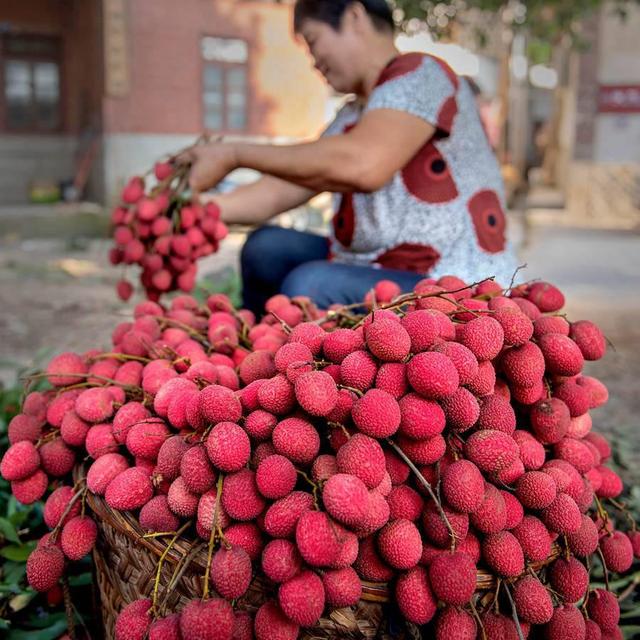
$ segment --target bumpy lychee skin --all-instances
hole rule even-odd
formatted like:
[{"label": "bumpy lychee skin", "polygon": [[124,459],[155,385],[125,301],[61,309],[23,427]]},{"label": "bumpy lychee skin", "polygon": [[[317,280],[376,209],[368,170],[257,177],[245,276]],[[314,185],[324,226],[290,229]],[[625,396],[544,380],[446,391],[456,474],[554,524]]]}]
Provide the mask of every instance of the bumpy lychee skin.
[{"label": "bumpy lychee skin", "polygon": [[[42,431],[42,422],[34,416],[23,413],[13,417],[9,423],[8,428],[8,436],[10,445],[26,439],[34,443],[40,438]],[[63,422],[64,425],[64,417]]]},{"label": "bumpy lychee skin", "polygon": [[352,411],[353,420],[357,428],[363,433],[374,438],[384,438],[392,435],[397,431],[401,421],[401,412],[397,401],[388,393],[379,389],[369,389],[362,397],[355,401]]},{"label": "bumpy lychee skin", "polygon": [[560,493],[549,506],[542,513],[542,519],[548,528],[560,534],[570,534],[578,531],[582,523],[582,515],[576,503],[570,496],[565,493]]},{"label": "bumpy lychee skin", "polygon": [[529,471],[522,476],[518,481],[516,487],[516,494],[521,503],[529,509],[539,510],[548,507],[556,497],[557,493],[557,487],[555,482],[551,476],[541,471]]},{"label": "bumpy lychee skin", "polygon": [[417,566],[400,575],[396,583],[395,590],[396,601],[403,616],[412,623],[422,625],[430,621],[436,613],[437,602],[430,585],[427,572],[424,567]]},{"label": "bumpy lychee skin", "polygon": [[620,477],[617,473],[605,466],[601,465],[597,465],[596,469],[600,475],[601,481],[600,487],[597,490],[598,497],[603,498],[617,498],[622,492],[624,487]]},{"label": "bumpy lychee skin", "polygon": [[227,548],[223,546],[212,556],[210,577],[211,582],[218,594],[227,599],[233,599],[241,597],[248,589],[252,576],[252,569],[251,560],[245,550],[238,546]]},{"label": "bumpy lychee skin", "polygon": [[48,381],[53,385],[57,387],[61,387],[75,384],[86,381],[84,374],[88,373],[88,368],[82,357],[75,353],[69,352],[65,352],[54,357],[49,363],[46,370]]},{"label": "bumpy lychee skin", "polygon": [[453,638],[457,640],[475,640],[477,632],[477,625],[475,620],[472,615],[454,607],[446,607],[439,612],[436,624],[435,640],[449,640]]},{"label": "bumpy lychee skin", "polygon": [[475,318],[464,325],[461,334],[461,342],[472,351],[478,360],[491,360],[496,357],[503,347],[504,341],[504,331],[500,323],[492,317],[484,316],[480,316]]},{"label": "bumpy lychee skin", "polygon": [[512,530],[522,522],[524,517],[524,508],[523,506],[516,496],[509,492],[504,490],[499,490],[504,499],[505,503],[505,509],[507,517],[505,525],[505,529]]},{"label": "bumpy lychee skin", "polygon": [[484,534],[496,533],[504,529],[507,521],[506,506],[504,498],[501,492],[492,483],[486,483],[483,500],[481,506],[470,515],[471,522],[476,529]]},{"label": "bumpy lychee skin", "polygon": [[336,524],[330,519],[326,513],[319,511],[305,511],[297,521],[295,537],[297,546],[303,559],[312,567],[326,567],[331,565],[337,557],[340,550],[339,530]]},{"label": "bumpy lychee skin", "polygon": [[311,371],[298,376],[295,381],[295,395],[298,402],[303,409],[308,413],[315,416],[326,416],[332,411],[338,400],[338,390],[334,379],[327,373],[323,371]]},{"label": "bumpy lychee skin", "polygon": [[464,387],[459,387],[453,394],[439,401],[444,411],[448,425],[454,430],[460,432],[466,431],[476,424],[481,413],[481,409],[479,403],[474,394]]},{"label": "bumpy lychee skin", "polygon": [[[340,328],[327,334],[323,343],[323,350],[325,358],[334,363],[340,364],[349,354],[362,349],[364,342],[363,337],[361,332],[350,330],[352,329]],[[308,360],[312,360],[311,356]]]},{"label": "bumpy lychee skin", "polygon": [[291,461],[283,456],[275,454],[266,458],[258,465],[256,472],[256,482],[258,489],[263,496],[270,499],[279,499],[289,494],[295,486],[297,479],[297,473],[295,468]]},{"label": "bumpy lychee skin", "polygon": [[413,522],[403,519],[398,519],[386,525],[380,532],[378,536],[378,548],[383,559],[391,566],[397,569],[409,569],[417,565],[422,553],[422,542],[419,531]]},{"label": "bumpy lychee skin", "polygon": [[21,503],[25,505],[31,504],[41,499],[47,490],[49,479],[46,473],[39,468],[31,475],[21,480],[11,482],[11,492],[16,499]]},{"label": "bumpy lychee skin", "polygon": [[123,608],[116,619],[115,630],[115,640],[144,640],[147,636],[151,624],[152,618],[148,613],[152,602],[148,599],[139,599],[132,602]]},{"label": "bumpy lychee skin", "polygon": [[162,618],[158,618],[152,622],[149,628],[149,640],[180,640],[180,628],[179,630],[180,617],[180,613],[175,613]]},{"label": "bumpy lychee skin", "polygon": [[225,472],[233,472],[238,471],[246,465],[251,455],[251,447],[249,438],[243,428],[233,422],[224,421],[217,424],[210,432],[205,442],[206,452],[213,465],[218,469]]},{"label": "bumpy lychee skin", "polygon": [[605,535],[600,542],[600,548],[608,569],[615,572],[622,573],[628,570],[633,562],[634,553],[631,542],[625,534],[619,531],[615,531],[610,535]]},{"label": "bumpy lychee skin", "polygon": [[123,471],[111,481],[107,487],[105,494],[105,499],[107,503],[111,508],[123,511],[127,511],[137,509],[141,507],[149,501],[153,495],[153,488],[150,477],[136,466]]},{"label": "bumpy lychee skin", "polygon": [[297,522],[300,516],[313,507],[313,496],[309,493],[301,491],[296,491],[275,502],[267,509],[264,519],[264,529],[266,533],[275,538],[288,538],[294,535]]},{"label": "bumpy lychee skin", "polygon": [[451,359],[459,374],[459,385],[465,385],[469,384],[478,376],[479,366],[477,358],[467,347],[462,344],[457,342],[446,341],[444,342],[439,342],[433,345],[432,350],[443,354]]},{"label": "bumpy lychee skin", "polygon": [[458,460],[446,468],[442,475],[441,488],[448,503],[456,510],[465,513],[472,513],[478,510],[484,501],[484,480],[480,471],[475,464],[467,460]]},{"label": "bumpy lychee skin", "polygon": [[565,437],[554,445],[554,453],[556,458],[568,462],[574,466],[578,472],[584,474],[591,470],[595,465],[595,461],[591,450],[586,443],[575,438]]},{"label": "bumpy lychee skin", "polygon": [[224,640],[232,638],[234,622],[234,614],[231,605],[221,598],[212,598],[205,601],[198,599],[189,601],[182,610],[180,620],[180,630],[183,640]]},{"label": "bumpy lychee skin", "polygon": [[[282,374],[278,374],[272,378],[263,381],[257,392],[257,397],[260,408],[273,414],[278,415],[284,415],[289,413],[292,409],[296,401],[293,383],[290,381],[295,379],[288,374],[291,380]],[[289,367],[288,371],[295,370],[298,375],[307,369],[298,369],[298,363],[292,363]]]},{"label": "bumpy lychee skin", "polygon": [[91,423],[100,423],[104,422],[112,416],[114,412],[114,400],[108,389],[103,387],[96,387],[84,390],[75,401],[75,411],[80,418]]},{"label": "bumpy lychee skin", "polygon": [[512,532],[522,547],[525,558],[530,562],[539,562],[545,560],[549,555],[551,551],[551,539],[548,530],[542,521],[534,516],[528,514],[524,516],[523,521],[512,530]]},{"label": "bumpy lychee skin", "polygon": [[530,413],[530,421],[532,429],[540,441],[544,444],[554,444],[560,441],[566,434],[571,418],[569,410],[566,404],[558,398],[551,398],[538,401],[532,407]]},{"label": "bumpy lychee skin", "polygon": [[488,535],[482,542],[482,553],[485,560],[491,569],[501,576],[506,577],[518,577],[524,570],[524,557],[523,550],[517,538],[510,531],[502,531],[495,534]]},{"label": "bumpy lychee skin", "polygon": [[363,350],[359,350],[353,352],[346,356],[340,365],[340,376],[342,383],[346,386],[365,391],[373,386],[378,368],[375,359],[367,352]]},{"label": "bumpy lychee skin", "polygon": [[301,418],[291,417],[280,421],[276,426],[272,434],[273,445],[278,453],[286,457],[295,464],[310,465],[317,455],[320,447],[320,438],[318,432],[311,423]]},{"label": "bumpy lychee skin", "polygon": [[5,480],[10,481],[22,480],[30,476],[37,470],[40,465],[40,456],[35,446],[31,441],[24,440],[11,445],[4,455],[0,464],[0,473]]},{"label": "bumpy lychee skin", "polygon": [[257,350],[247,355],[240,365],[239,370],[239,374],[242,381],[246,385],[258,379],[267,379],[272,377],[276,372],[276,368],[274,364],[274,356],[270,352],[263,350]]},{"label": "bumpy lychee skin", "polygon": [[355,570],[351,567],[345,567],[340,569],[332,570],[325,572],[322,577],[327,603],[330,607],[346,607],[356,605],[360,599],[362,592],[362,584]]},{"label": "bumpy lychee skin", "polygon": [[407,366],[407,375],[410,384],[420,395],[428,399],[437,399],[444,398],[453,394],[459,386],[459,374],[452,360],[444,354],[436,352],[423,352],[412,357]]},{"label": "bumpy lychee skin", "polygon": [[164,532],[177,530],[180,522],[177,516],[169,509],[167,496],[163,495],[157,495],[144,505],[141,510],[139,516],[140,525],[146,532]]},{"label": "bumpy lychee skin", "polygon": [[338,472],[358,476],[364,483],[369,490],[378,486],[383,480],[386,470],[385,458],[382,448],[377,440],[363,434],[355,434],[337,451],[336,460]]},{"label": "bumpy lychee skin", "polygon": [[390,319],[384,318],[377,319],[374,311],[374,320],[365,329],[365,338],[368,349],[375,356],[384,362],[402,362],[408,355],[411,348],[411,339],[409,334],[403,326],[398,322]]},{"label": "bumpy lychee skin", "polygon": [[170,433],[166,424],[160,418],[150,418],[132,426],[127,435],[126,440],[127,449],[135,456],[151,460],[156,460],[163,443],[168,438]]},{"label": "bumpy lychee skin", "polygon": [[348,526],[356,527],[366,518],[369,506],[368,491],[366,485],[356,476],[349,474],[338,473],[328,479],[323,488],[323,498],[324,506],[333,518]]},{"label": "bumpy lychee skin", "polygon": [[413,393],[409,393],[400,399],[399,404],[401,416],[401,420],[399,430],[401,434],[410,438],[419,439],[428,438],[438,434],[444,430],[446,422],[445,414],[442,408],[437,402],[423,398],[417,394]]},{"label": "bumpy lychee skin", "polygon": [[599,539],[597,527],[591,518],[587,515],[582,515],[580,528],[576,531],[567,535],[570,551],[577,556],[582,557],[586,557],[595,552],[598,546]]},{"label": "bumpy lychee skin", "polygon": [[206,387],[200,392],[199,401],[199,405],[200,411],[205,420],[214,424],[221,422],[237,422],[242,415],[242,406],[239,400],[232,390],[220,385],[211,385]]},{"label": "bumpy lychee skin", "polygon": [[429,576],[432,589],[438,599],[448,604],[462,606],[470,601],[476,588],[477,568],[471,557],[465,553],[455,552],[451,553],[445,552],[434,558],[429,567]]},{"label": "bumpy lychee skin", "polygon": [[616,629],[619,621],[620,611],[618,601],[615,594],[609,591],[602,589],[596,589],[590,593],[587,603],[587,608],[590,618],[596,622],[604,633],[613,633]]},{"label": "bumpy lychee skin", "polygon": [[255,473],[251,470],[247,469],[243,469],[235,473],[226,476],[224,480],[223,489],[221,498],[223,507],[230,517],[236,520],[243,521],[247,521],[254,520],[263,510],[265,506],[265,501],[258,490],[255,479]]},{"label": "bumpy lychee skin", "polygon": [[549,573],[550,582],[553,588],[566,603],[575,603],[582,599],[587,590],[589,582],[589,575],[584,565],[574,557],[569,557],[568,559],[562,558],[557,559],[550,568]]},{"label": "bumpy lychee skin", "polygon": [[554,333],[550,333],[541,336],[538,340],[538,344],[544,356],[547,371],[556,375],[565,376],[570,376],[577,375],[581,371],[584,364],[584,358],[577,344],[570,338],[561,334]]},{"label": "bumpy lychee skin", "polygon": [[128,433],[132,426],[149,418],[151,414],[147,408],[140,402],[127,402],[118,409],[114,415],[112,428],[114,437],[119,444],[124,444]]},{"label": "bumpy lychee skin", "polygon": [[482,399],[477,423],[478,428],[483,429],[494,429],[512,435],[516,428],[516,418],[515,413],[508,399],[496,394],[492,394]]},{"label": "bumpy lychee skin", "polygon": [[508,349],[501,357],[501,364],[504,374],[510,382],[521,387],[527,388],[534,387],[543,377],[545,370],[545,359],[540,347],[532,342],[527,342],[524,345]]},{"label": "bumpy lychee skin", "polygon": [[[392,362],[382,364],[376,375],[375,383],[375,387],[388,392],[397,400],[403,397],[406,393],[408,389],[408,382],[406,372],[406,364],[402,363]],[[342,392],[353,393],[343,389]],[[328,416],[330,420],[332,416]]]},{"label": "bumpy lychee skin", "polygon": [[277,583],[283,582],[291,578],[301,570],[302,566],[302,559],[297,548],[291,541],[283,539],[274,539],[267,544],[262,553],[262,568],[266,576],[273,581]]},{"label": "bumpy lychee skin", "polygon": [[589,409],[597,408],[603,405],[608,401],[609,395],[608,389],[601,381],[596,378],[589,376],[580,375],[576,379],[576,384],[586,390],[589,396]]},{"label": "bumpy lychee skin", "polygon": [[254,629],[256,640],[296,640],[299,630],[299,626],[284,615],[278,604],[272,601],[268,601],[260,607],[256,613],[254,625]]},{"label": "bumpy lychee skin", "polygon": [[602,358],[606,351],[606,340],[602,332],[597,325],[589,321],[584,320],[573,323],[570,326],[569,337],[576,343],[582,354],[585,360],[593,361]]},{"label": "bumpy lychee skin", "polygon": [[67,522],[62,529],[60,539],[61,546],[65,556],[71,560],[79,560],[90,552],[94,545],[97,537],[97,526],[94,520],[88,516],[76,516]]},{"label": "bumpy lychee skin", "polygon": [[527,290],[526,297],[529,301],[536,305],[541,312],[546,313],[560,310],[564,305],[565,299],[561,291],[553,285],[547,282],[536,282],[529,286]]},{"label": "bumpy lychee skin", "polygon": [[501,324],[504,334],[504,344],[510,346],[518,346],[526,343],[532,337],[534,329],[532,321],[523,313],[519,309],[503,308],[495,311],[492,317]]},{"label": "bumpy lychee skin", "polygon": [[530,576],[527,576],[517,581],[513,588],[513,597],[518,615],[520,620],[533,624],[545,624],[552,618],[553,612],[553,603],[550,595],[546,588],[536,577]]},{"label": "bumpy lychee skin", "polygon": [[472,434],[465,443],[465,455],[484,472],[496,473],[512,464],[519,457],[519,449],[517,444],[510,435],[496,430],[486,429]]},{"label": "bumpy lychee skin", "polygon": [[322,614],[325,604],[325,595],[323,583],[319,576],[310,571],[302,571],[289,580],[281,584],[278,591],[278,599],[280,606],[287,617],[299,625],[309,627],[314,625]]},{"label": "bumpy lychee skin", "polygon": [[433,314],[428,310],[417,310],[406,314],[401,320],[401,324],[405,329],[409,335],[411,340],[411,352],[416,353],[428,350],[434,343],[439,334],[439,323]]},{"label": "bumpy lychee skin", "polygon": [[[43,514],[43,518],[47,526],[52,529],[58,525],[71,500],[74,498],[75,494],[71,486],[61,486],[56,489],[50,494],[45,503]],[[65,523],[80,513],[81,505],[80,500],[75,500],[74,503],[65,519]]]},{"label": "bumpy lychee skin", "polygon": [[39,546],[29,555],[26,565],[26,571],[27,579],[31,587],[40,592],[47,591],[55,586],[62,575],[64,570],[64,555],[61,549],[56,545],[50,543]]}]

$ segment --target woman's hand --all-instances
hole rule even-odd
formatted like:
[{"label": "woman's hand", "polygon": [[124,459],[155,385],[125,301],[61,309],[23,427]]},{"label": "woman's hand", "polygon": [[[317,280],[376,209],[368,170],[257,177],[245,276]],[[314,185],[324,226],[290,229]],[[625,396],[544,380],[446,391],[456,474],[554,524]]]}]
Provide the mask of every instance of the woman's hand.
[{"label": "woman's hand", "polygon": [[205,191],[215,186],[227,175],[238,167],[234,143],[210,142],[206,144],[197,144],[179,155],[176,159],[177,164],[191,163],[191,168],[189,174],[189,183],[191,190],[195,194]]}]

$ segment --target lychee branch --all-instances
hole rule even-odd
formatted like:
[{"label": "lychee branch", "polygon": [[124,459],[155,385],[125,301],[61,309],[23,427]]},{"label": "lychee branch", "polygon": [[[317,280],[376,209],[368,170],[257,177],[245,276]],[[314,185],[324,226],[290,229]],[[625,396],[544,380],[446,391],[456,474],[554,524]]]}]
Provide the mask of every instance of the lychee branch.
[{"label": "lychee branch", "polygon": [[508,585],[504,582],[504,588],[510,603],[511,607],[512,616],[515,624],[518,635],[519,640],[525,640],[519,620],[516,609],[515,603],[513,599]]},{"label": "lychee branch", "polygon": [[391,439],[387,438],[386,441],[410,468],[427,491],[433,500],[440,516],[443,520],[448,530],[451,541],[451,550],[454,551],[456,547],[456,539],[457,537],[445,513],[439,500],[429,482],[424,477],[416,466],[398,445],[394,443]]}]

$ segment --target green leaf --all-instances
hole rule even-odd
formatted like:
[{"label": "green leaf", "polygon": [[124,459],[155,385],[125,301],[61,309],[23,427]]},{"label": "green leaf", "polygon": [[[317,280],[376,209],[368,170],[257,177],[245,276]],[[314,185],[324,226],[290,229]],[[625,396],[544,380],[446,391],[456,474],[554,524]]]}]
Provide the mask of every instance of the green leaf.
[{"label": "green leaf", "polygon": [[15,543],[20,544],[20,539],[18,535],[14,525],[8,520],[6,518],[0,517],[0,533],[8,540]]},{"label": "green leaf", "polygon": [[91,585],[93,583],[93,579],[91,573],[87,572],[78,575],[69,577],[69,584],[74,587]]},{"label": "green leaf", "polygon": [[11,609],[15,612],[19,611],[25,608],[37,594],[34,592],[25,592],[15,596],[9,601],[9,605]]},{"label": "green leaf", "polygon": [[21,583],[26,573],[26,564],[23,562],[17,562],[7,561],[2,564],[3,584],[10,585],[17,585]]},{"label": "green leaf", "polygon": [[40,630],[11,630],[6,636],[7,640],[54,640],[67,630],[67,626],[66,619],[62,618],[57,620],[50,626]]},{"label": "green leaf", "polygon": [[31,552],[36,547],[36,542],[32,541],[22,545],[9,545],[0,549],[0,556],[16,562],[22,562],[26,561]]}]

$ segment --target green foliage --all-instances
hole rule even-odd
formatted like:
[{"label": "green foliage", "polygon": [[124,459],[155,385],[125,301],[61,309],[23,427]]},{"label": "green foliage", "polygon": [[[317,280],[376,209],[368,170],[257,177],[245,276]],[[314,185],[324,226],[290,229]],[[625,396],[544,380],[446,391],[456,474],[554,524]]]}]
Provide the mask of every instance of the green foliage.
[{"label": "green foliage", "polygon": [[[27,506],[19,504],[11,493],[10,483],[0,478],[0,637],[10,640],[53,640],[61,636],[67,629],[67,619],[61,605],[53,607],[47,604],[46,596],[37,593],[28,586],[26,579],[26,560],[42,535],[48,531],[43,521],[41,503]],[[0,458],[8,446],[7,428],[11,418],[19,412],[23,393],[20,387],[0,388]],[[88,560],[70,565],[74,574],[70,579],[71,586],[85,587],[83,591],[91,593],[85,586],[92,583],[91,564]],[[77,612],[77,620],[90,618],[90,600],[73,595],[83,613]]]},{"label": "green foliage", "polygon": [[[451,25],[466,9],[475,9],[492,14],[499,14],[500,19],[515,30],[526,29],[531,38],[542,43],[557,44],[566,36],[574,46],[583,46],[584,42],[580,34],[580,21],[588,17],[605,5],[604,0],[531,0],[517,3],[507,0],[394,0],[399,23],[402,29],[411,28],[411,20],[426,21],[432,33],[437,37],[450,33]],[[626,17],[630,4],[640,4],[640,0],[614,0],[606,3],[607,7],[622,18]],[[486,38],[485,31],[481,28],[476,30],[480,46]]]}]

